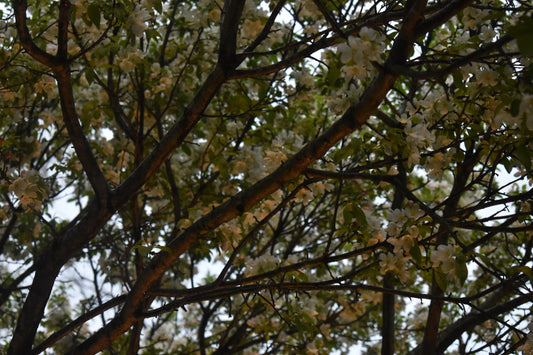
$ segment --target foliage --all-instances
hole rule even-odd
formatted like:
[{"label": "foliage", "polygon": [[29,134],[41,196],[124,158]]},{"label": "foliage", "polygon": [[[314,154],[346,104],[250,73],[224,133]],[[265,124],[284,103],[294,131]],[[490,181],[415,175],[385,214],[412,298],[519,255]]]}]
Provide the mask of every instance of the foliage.
[{"label": "foliage", "polygon": [[7,354],[56,353],[103,354],[311,354],[348,353],[353,345],[369,354],[512,353],[532,351],[532,239],[533,77],[532,56],[533,6],[526,0],[389,0],[385,1],[297,0],[261,1],[63,0],[50,2],[14,0],[0,5],[0,163],[1,345]]}]

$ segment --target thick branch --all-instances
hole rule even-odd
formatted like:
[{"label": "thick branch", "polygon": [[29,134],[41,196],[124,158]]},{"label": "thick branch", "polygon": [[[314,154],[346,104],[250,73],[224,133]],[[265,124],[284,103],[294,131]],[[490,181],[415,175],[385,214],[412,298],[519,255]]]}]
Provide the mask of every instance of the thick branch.
[{"label": "thick branch", "polygon": [[417,27],[417,31],[419,35],[426,33],[439,26],[443,24],[462,10],[467,7],[475,1],[473,0],[451,0],[443,7],[420,22]]},{"label": "thick branch", "polygon": [[58,47],[56,56],[63,61],[67,58],[68,50],[68,27],[70,15],[70,0],[61,0],[59,6],[58,32]]},{"label": "thick branch", "polygon": [[82,325],[89,320],[99,315],[108,310],[121,304],[125,300],[126,296],[122,295],[114,298],[87,312],[82,315],[61,329],[54,333],[50,336],[44,341],[32,350],[32,354],[39,354],[47,348],[51,346],[60,339]]},{"label": "thick branch", "polygon": [[[464,161],[457,166],[454,183],[451,191],[445,202],[445,207],[443,213],[443,218],[447,219],[456,215],[457,207],[461,196],[464,191],[467,181],[475,165],[478,161],[479,156],[479,152],[474,152],[473,148],[466,152]],[[440,300],[433,300],[429,307],[424,337],[422,345],[422,350],[424,354],[432,355],[437,354],[435,347],[444,301]],[[447,243],[450,231],[448,224],[441,224],[438,232],[437,245]],[[436,281],[435,276],[433,274],[432,287],[432,293],[437,296],[442,295],[444,291],[440,287]]]},{"label": "thick branch", "polygon": [[[480,307],[479,310],[475,310],[473,311],[456,322],[450,325],[437,335],[437,340],[433,345],[433,346],[437,353],[442,353],[455,341],[461,336],[463,332],[468,331],[475,326],[481,324],[487,320],[517,308],[519,306],[533,301],[533,293],[529,293],[517,297],[507,302],[494,306],[489,305]],[[425,355],[422,345],[420,345],[409,352],[408,355]],[[502,288],[502,292],[497,293],[497,298],[503,298],[508,292]]]},{"label": "thick branch", "polygon": [[245,3],[245,0],[226,0],[222,11],[220,31],[219,65],[226,70],[231,70],[235,68],[236,58],[237,35],[239,27],[239,23]]},{"label": "thick branch", "polygon": [[35,336],[39,323],[43,316],[45,308],[55,280],[61,267],[45,262],[36,266],[36,270],[33,281],[32,286],[23,306],[16,325],[10,345],[6,355],[12,355],[31,354],[32,342]]},{"label": "thick branch", "polygon": [[106,180],[99,166],[81,126],[77,115],[69,67],[65,64],[55,70],[55,75],[58,87],[64,123],[77,155],[96,195],[98,201],[102,207],[108,203],[108,188]]},{"label": "thick branch", "polygon": [[17,32],[21,43],[23,47],[27,52],[27,53],[41,63],[52,68],[57,65],[57,61],[56,57],[46,52],[37,46],[33,41],[26,22],[27,18],[26,16],[27,6],[27,2],[24,0],[15,0],[12,2],[16,21]]}]

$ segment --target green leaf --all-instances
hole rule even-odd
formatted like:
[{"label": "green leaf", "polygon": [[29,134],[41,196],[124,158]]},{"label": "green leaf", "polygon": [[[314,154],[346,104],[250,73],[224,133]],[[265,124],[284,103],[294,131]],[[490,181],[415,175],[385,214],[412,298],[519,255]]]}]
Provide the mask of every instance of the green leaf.
[{"label": "green leaf", "polygon": [[87,13],[89,18],[93,25],[94,24],[98,29],[100,26],[100,18],[101,10],[99,6],[93,2],[88,5],[87,9]]},{"label": "green leaf", "polygon": [[343,214],[344,222],[346,223],[350,223],[354,217],[351,211],[351,210],[350,206],[347,206],[347,207],[343,209]]},{"label": "green leaf", "polygon": [[527,56],[533,56],[533,18],[524,16],[520,20],[516,25],[509,28],[509,33],[516,39],[519,49],[521,53]]},{"label": "green leaf", "polygon": [[456,256],[455,261],[455,271],[456,275],[459,279],[461,285],[463,285],[465,282],[468,276],[468,268],[467,268],[465,256],[462,254],[460,254]]},{"label": "green leaf", "polygon": [[491,259],[486,256],[487,255],[480,254],[476,254],[486,266],[490,266],[492,263]]},{"label": "green leaf", "polygon": [[334,86],[340,75],[340,68],[337,66],[334,65],[330,67],[327,74],[327,84],[330,86]]},{"label": "green leaf", "polygon": [[510,174],[512,172],[513,166],[511,159],[505,158],[503,158],[501,162],[502,164],[505,168],[506,172]]},{"label": "green leaf", "polygon": [[511,275],[515,275],[519,273],[523,273],[525,275],[529,278],[531,284],[533,284],[533,270],[531,267],[525,266],[517,266],[513,267],[509,270]]},{"label": "green leaf", "polygon": [[143,242],[144,241],[139,241],[132,247],[132,251],[133,251],[137,250],[142,257],[147,257],[147,255],[151,252],[152,248],[152,246],[147,246],[142,244]]},{"label": "green leaf", "polygon": [[192,153],[192,152],[189,145],[185,144],[183,145],[182,146],[182,150],[186,155],[190,156]]},{"label": "green leaf", "polygon": [[417,241],[415,239],[414,243],[415,244],[411,247],[409,252],[410,254],[413,258],[417,265],[422,263],[422,256],[421,254],[419,245]]},{"label": "green leaf", "polygon": [[520,163],[522,163],[527,170],[531,170],[531,152],[525,145],[521,144],[514,150],[513,154],[517,159]]},{"label": "green leaf", "polygon": [[157,0],[152,2],[153,8],[160,14],[164,13],[163,12],[163,9],[162,2],[159,0]]},{"label": "green leaf", "polygon": [[521,101],[520,99],[515,99],[511,102],[510,111],[511,115],[516,117],[519,113],[519,109]]},{"label": "green leaf", "polygon": [[89,84],[93,83],[95,79],[96,78],[93,70],[91,69],[93,68],[87,68],[85,71],[85,76]]},{"label": "green leaf", "polygon": [[346,148],[347,147],[343,147],[336,150],[335,150],[331,156],[331,159],[336,162],[340,162],[343,160],[349,158],[352,153],[352,151],[351,150]]},{"label": "green leaf", "polygon": [[366,216],[363,210],[358,206],[354,204],[353,206],[352,204],[352,211],[357,222],[357,223],[363,227],[366,227],[368,223],[366,219]]},{"label": "green leaf", "polygon": [[461,72],[461,71],[458,70],[452,73],[453,81],[453,82],[456,87],[460,89],[464,88],[463,76]]},{"label": "green leaf", "polygon": [[435,280],[443,292],[445,291],[448,285],[448,281],[446,275],[440,270],[435,270],[434,275],[435,276]]},{"label": "green leaf", "polygon": [[161,245],[156,245],[152,248],[156,248],[169,254],[172,254],[173,253],[172,249],[169,248],[169,247]]}]

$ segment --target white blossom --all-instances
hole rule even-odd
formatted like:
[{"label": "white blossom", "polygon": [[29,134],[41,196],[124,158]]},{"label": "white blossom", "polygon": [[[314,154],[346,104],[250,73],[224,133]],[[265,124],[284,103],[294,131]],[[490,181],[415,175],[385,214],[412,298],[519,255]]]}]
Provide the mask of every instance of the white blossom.
[{"label": "white blossom", "polygon": [[496,72],[485,66],[477,73],[477,77],[480,83],[486,86],[494,86],[498,84],[498,80],[499,76]]},{"label": "white blossom", "polygon": [[479,37],[482,41],[489,42],[490,42],[496,37],[496,33],[493,28],[490,24],[486,25],[483,25],[480,32]]},{"label": "white blossom", "polygon": [[411,248],[414,244],[414,237],[410,235],[405,235],[399,238],[389,238],[388,241],[394,247],[393,252],[395,254],[399,254],[404,253],[408,255]]},{"label": "white blossom", "polygon": [[360,31],[358,36],[352,36],[348,37],[347,42],[341,43],[338,47],[338,52],[340,56],[341,63],[344,64],[342,68],[346,76],[347,81],[349,81],[354,77],[364,77],[373,70],[373,66],[372,62],[380,62],[380,56],[383,50],[383,41],[380,33],[368,27],[363,27]]},{"label": "white blossom", "polygon": [[431,254],[431,261],[434,268],[440,267],[441,270],[446,274],[455,272],[454,245],[439,245]]},{"label": "white blossom", "polygon": [[148,11],[144,8],[140,7],[136,7],[129,17],[127,23],[134,35],[138,37],[142,37],[143,33],[148,27],[146,23],[151,17]]},{"label": "white blossom", "polygon": [[381,253],[379,256],[379,262],[381,269],[381,274],[384,275],[388,272],[395,274],[399,278],[400,282],[405,282],[409,279],[407,264],[408,259],[404,255],[400,253]]},{"label": "white blossom", "polygon": [[9,191],[14,193],[19,200],[20,206],[26,209],[33,208],[37,210],[41,209],[42,202],[47,196],[46,191],[38,185],[40,178],[37,172],[33,170],[29,171],[23,171],[20,175],[9,187]]},{"label": "white blossom", "polygon": [[429,176],[440,176],[442,172],[442,170],[448,166],[448,163],[446,159],[445,160],[445,156],[442,152],[438,152],[431,156],[431,157],[426,165],[426,169],[431,171],[430,172]]},{"label": "white blossom", "polygon": [[119,68],[127,74],[131,72],[135,69],[135,64],[128,59],[123,59],[119,64]]},{"label": "white blossom", "polygon": [[241,35],[243,38],[252,40],[256,38],[257,36],[261,31],[263,27],[263,23],[260,19],[254,20],[246,19],[243,24],[241,28]]}]

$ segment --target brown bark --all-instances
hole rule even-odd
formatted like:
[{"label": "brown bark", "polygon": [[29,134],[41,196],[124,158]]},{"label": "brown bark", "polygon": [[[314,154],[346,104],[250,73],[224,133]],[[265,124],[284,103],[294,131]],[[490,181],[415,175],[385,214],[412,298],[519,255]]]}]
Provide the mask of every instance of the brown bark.
[{"label": "brown bark", "polygon": [[[456,171],[454,183],[449,196],[445,202],[445,206],[443,214],[443,218],[447,219],[455,215],[461,195],[467,183],[467,181],[478,159],[479,153],[471,150],[466,153],[465,159],[458,167]],[[439,326],[444,303],[443,299],[436,299],[431,302],[429,307],[422,347],[421,354],[434,355],[438,354],[435,344],[437,343],[437,338],[439,331]],[[447,224],[441,224],[438,232],[437,245],[446,244],[450,237],[451,230]],[[437,297],[443,296],[444,292],[438,284],[434,274],[431,289],[431,294]]]}]

